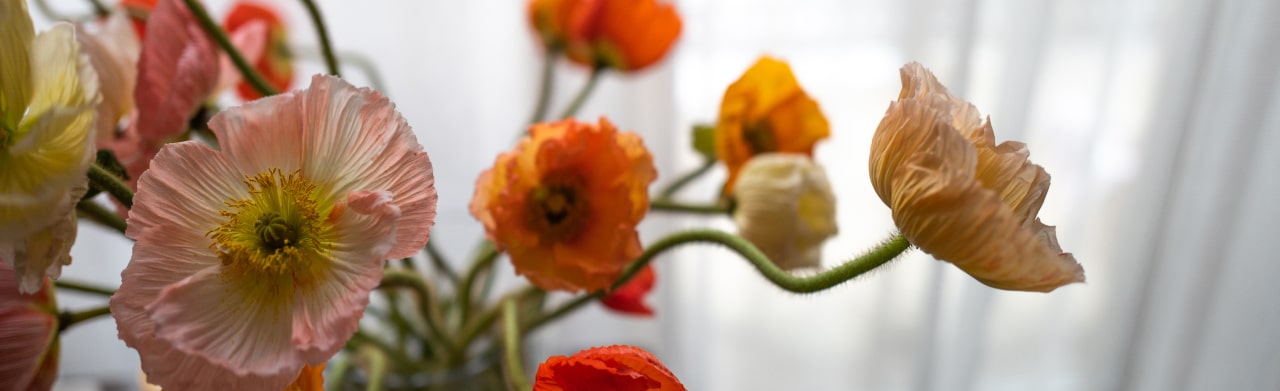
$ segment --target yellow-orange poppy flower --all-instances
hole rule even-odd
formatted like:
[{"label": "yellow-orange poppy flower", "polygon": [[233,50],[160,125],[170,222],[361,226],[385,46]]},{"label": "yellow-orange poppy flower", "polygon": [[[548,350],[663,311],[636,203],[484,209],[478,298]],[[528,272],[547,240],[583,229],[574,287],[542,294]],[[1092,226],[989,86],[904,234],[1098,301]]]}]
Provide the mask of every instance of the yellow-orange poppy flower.
[{"label": "yellow-orange poppy flower", "polygon": [[818,141],[830,137],[829,124],[814,100],[810,98],[800,86],[790,67],[787,63],[768,57],[762,57],[740,78],[728,87],[723,98],[716,130],[716,155],[728,168],[729,178],[724,189],[731,189],[743,165],[755,155],[770,152],[798,153],[812,156],[814,146]]},{"label": "yellow-orange poppy flower", "polygon": [[618,131],[608,120],[601,118],[598,125],[569,120],[534,125],[514,150],[499,155],[493,167],[481,174],[470,207],[471,212],[485,227],[488,238],[509,254],[516,271],[543,289],[573,291],[606,289],[615,281],[626,264],[642,252],[636,226],[648,210],[647,188],[657,177],[652,157],[637,134]]},{"label": "yellow-orange poppy flower", "polygon": [[590,66],[605,66],[624,71],[637,70],[656,63],[669,51],[682,29],[681,19],[673,6],[666,1],[652,0],[530,0],[528,7],[530,20],[546,46],[564,50],[573,61]]},{"label": "yellow-orange poppy flower", "polygon": [[873,186],[883,202],[891,208],[894,221],[911,243],[937,258],[954,264],[984,284],[999,289],[1047,292],[1069,283],[1085,281],[1083,270],[1071,254],[1063,252],[1057,241],[1054,227],[1044,225],[1036,216],[1048,191],[1050,178],[1043,168],[1028,161],[1029,153],[1024,143],[1012,141],[995,144],[991,121],[982,121],[972,104],[951,96],[930,72],[917,63],[910,63],[901,69],[903,89],[898,100],[891,105],[873,137],[870,159],[870,174]]}]

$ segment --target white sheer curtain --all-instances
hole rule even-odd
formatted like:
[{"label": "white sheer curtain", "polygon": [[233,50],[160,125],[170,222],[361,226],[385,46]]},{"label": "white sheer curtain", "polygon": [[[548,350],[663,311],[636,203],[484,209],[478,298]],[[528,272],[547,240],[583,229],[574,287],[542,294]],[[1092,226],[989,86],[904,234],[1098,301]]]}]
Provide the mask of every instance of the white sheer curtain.
[{"label": "white sheer curtain", "polygon": [[[897,68],[909,61],[921,61],[954,91],[991,116],[998,138],[1023,140],[1055,180],[1040,217],[1059,228],[1059,240],[1083,263],[1090,281],[1046,294],[997,292],[919,251],[853,283],[810,296],[788,294],[766,283],[753,269],[718,248],[694,247],[660,258],[656,320],[624,319],[593,308],[537,333],[530,355],[537,359],[602,344],[633,343],[654,351],[693,390],[1083,390],[1280,390],[1280,288],[1272,277],[1280,274],[1280,248],[1273,222],[1280,218],[1280,157],[1271,152],[1280,147],[1280,53],[1280,2],[1261,0],[1093,0],[1066,2],[1039,0],[681,0],[686,29],[672,57],[656,69],[632,76],[609,75],[580,117],[607,115],[623,128],[639,131],[658,159],[662,184],[698,163],[686,147],[689,124],[714,121],[723,90],[762,53],[786,59],[831,120],[833,137],[817,149],[838,193],[841,235],[826,245],[824,263],[831,266],[881,239],[893,230],[889,214],[870,188],[865,167],[871,134],[899,87]],[[539,55],[524,20],[524,0],[450,1],[322,1],[337,48],[374,58],[386,82],[386,90],[414,127],[435,163],[441,215],[433,237],[458,262],[481,232],[466,210],[475,177],[511,140],[532,107]],[[137,355],[115,339],[114,322],[102,320],[72,331],[63,339],[63,388],[89,378],[129,384],[137,374]],[[65,277],[115,283],[130,253],[127,241],[86,226]],[[654,213],[646,223],[641,239],[651,241],[674,228],[708,225],[732,230],[727,220],[672,218]],[[314,47],[312,28],[297,3],[280,0],[291,24],[292,42]],[[566,65],[557,85],[557,109],[582,82],[586,72]],[[708,181],[683,193],[691,199],[713,195],[718,184]],[[93,300],[64,293],[63,306],[88,306]],[[88,9],[80,1],[51,2],[68,13]],[[230,1],[207,1],[214,12],[225,12]],[[314,62],[306,62],[300,75],[321,70]],[[369,79],[351,68],[352,79],[363,84]],[[504,267],[505,284],[518,282]]]}]

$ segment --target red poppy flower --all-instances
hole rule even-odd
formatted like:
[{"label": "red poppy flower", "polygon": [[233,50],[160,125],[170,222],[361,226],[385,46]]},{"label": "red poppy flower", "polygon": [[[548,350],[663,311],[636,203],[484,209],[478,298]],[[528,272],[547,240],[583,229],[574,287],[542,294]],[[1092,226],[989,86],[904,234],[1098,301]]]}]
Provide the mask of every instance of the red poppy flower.
[{"label": "red poppy flower", "polygon": [[654,312],[644,301],[655,285],[656,277],[652,265],[647,265],[630,281],[617,289],[601,300],[601,304],[614,311],[626,314],[649,317],[653,316]]},{"label": "red poppy flower", "polygon": [[659,391],[682,391],[686,389],[674,375],[656,358],[646,351],[632,346],[617,345],[605,347],[597,347],[581,351],[571,356],[552,356],[539,366],[533,391],[590,391],[599,390],[636,391],[654,390]]}]

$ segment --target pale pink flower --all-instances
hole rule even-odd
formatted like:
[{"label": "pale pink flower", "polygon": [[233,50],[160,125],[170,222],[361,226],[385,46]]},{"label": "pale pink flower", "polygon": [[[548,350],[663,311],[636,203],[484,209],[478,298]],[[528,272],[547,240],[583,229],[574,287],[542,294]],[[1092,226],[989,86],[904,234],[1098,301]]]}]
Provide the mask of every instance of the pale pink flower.
[{"label": "pale pink flower", "polygon": [[57,375],[58,351],[56,347],[58,321],[49,278],[42,279],[42,288],[31,294],[18,293],[18,282],[13,268],[0,261],[0,380],[0,391],[49,390]]},{"label": "pale pink flower", "polygon": [[367,88],[357,89],[339,78],[316,75],[309,89],[265,98],[223,111],[209,121],[222,147],[218,152],[192,140],[164,146],[140,180],[126,235],[137,241],[131,262],[122,274],[122,286],[110,301],[121,339],[138,351],[149,381],[170,390],[280,390],[296,378],[305,364],[317,365],[331,358],[355,331],[371,291],[380,281],[384,260],[412,255],[424,246],[435,217],[436,196],[431,165],[408,125],[385,96]]}]

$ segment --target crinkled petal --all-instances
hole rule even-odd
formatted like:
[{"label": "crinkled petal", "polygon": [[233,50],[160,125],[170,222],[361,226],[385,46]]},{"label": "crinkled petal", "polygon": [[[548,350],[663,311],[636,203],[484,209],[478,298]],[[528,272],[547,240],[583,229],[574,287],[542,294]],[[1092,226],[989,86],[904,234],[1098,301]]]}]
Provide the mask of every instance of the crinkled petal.
[{"label": "crinkled petal", "polygon": [[383,273],[383,263],[396,240],[397,223],[400,216],[400,209],[393,201],[390,193],[385,191],[373,192],[354,192],[348,197],[345,211],[337,218],[335,235],[337,246],[328,258],[327,267],[314,279],[315,283],[299,286],[294,296],[292,341],[296,348],[301,349],[307,362],[313,364],[320,364],[334,355],[358,328],[358,322],[368,302],[368,292],[378,285]]},{"label": "crinkled petal", "polygon": [[892,103],[873,136],[869,168],[873,188],[886,205],[891,204],[895,190],[892,184],[901,165],[916,153],[928,153],[946,161],[952,167],[972,170],[977,163],[977,157],[971,145],[953,130],[947,110],[949,105],[945,99],[936,95],[929,95],[919,98],[907,99]]},{"label": "crinkled petal", "polygon": [[32,92],[30,52],[32,40],[35,35],[33,24],[25,0],[5,0],[0,3],[0,53],[4,54],[0,59],[0,96],[0,125],[7,127],[16,127],[25,113]]},{"label": "crinkled petal", "polygon": [[386,190],[391,192],[402,213],[396,247],[388,254],[388,258],[401,258],[414,254],[424,246],[435,217],[436,194],[431,163],[407,123],[385,96],[368,88],[357,88],[335,76],[315,75],[308,89],[265,98],[223,111],[211,119],[210,126],[221,140],[226,140],[222,152],[244,172],[264,172],[271,167],[288,171],[300,168],[305,176],[330,193],[321,195],[320,203],[334,202],[354,190]]},{"label": "crinkled petal", "polygon": [[57,321],[54,315],[23,306],[0,307],[0,379],[4,379],[0,388],[11,390],[33,390],[48,389],[54,379],[48,376],[40,376],[47,361],[51,358],[56,372],[56,352],[52,352],[56,335]]},{"label": "crinkled petal", "polygon": [[218,51],[194,19],[181,0],[160,0],[148,17],[147,29],[158,34],[147,34],[144,38],[138,66],[137,86],[134,97],[139,113],[136,123],[140,137],[146,142],[157,145],[185,131],[190,117],[207,96],[211,94],[218,79]]},{"label": "crinkled petal", "polygon": [[121,119],[129,115],[134,109],[133,93],[137,82],[137,64],[141,49],[141,44],[131,27],[128,17],[124,11],[118,9],[108,17],[97,34],[77,34],[77,38],[99,76],[99,81],[101,85],[102,101],[97,107],[94,135],[100,149],[106,149],[105,143],[115,139],[117,127]]}]

